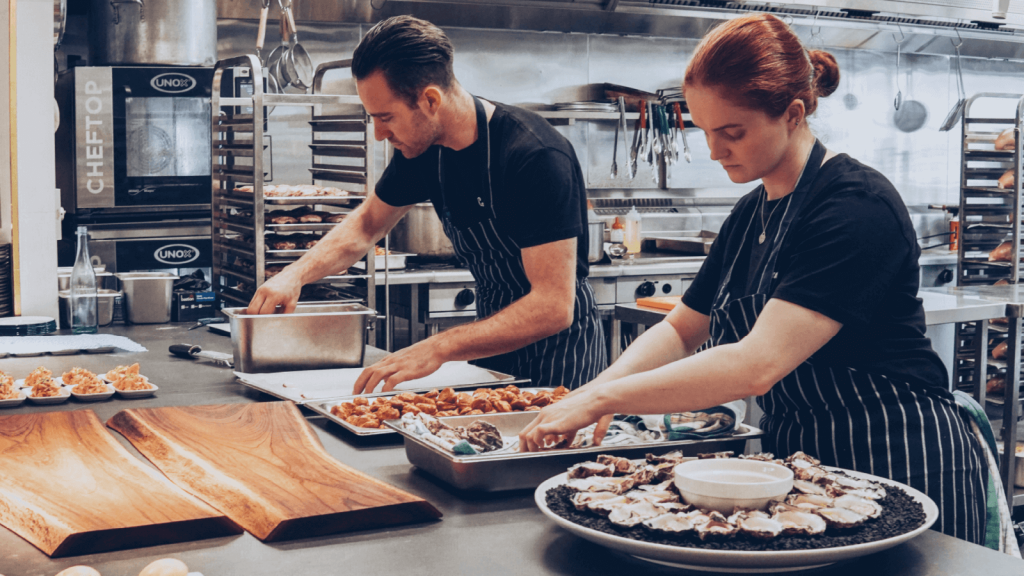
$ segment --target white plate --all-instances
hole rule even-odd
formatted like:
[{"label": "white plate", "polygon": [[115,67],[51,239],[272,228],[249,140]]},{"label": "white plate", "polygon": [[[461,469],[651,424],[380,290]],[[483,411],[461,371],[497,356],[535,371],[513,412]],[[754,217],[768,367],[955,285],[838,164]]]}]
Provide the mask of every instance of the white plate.
[{"label": "white plate", "polygon": [[71,387],[70,389],[73,397],[77,400],[87,402],[99,401],[108,399],[114,395],[115,391],[112,385],[106,384],[107,391],[98,393],[86,394],[75,393]]},{"label": "white plate", "polygon": [[153,396],[159,388],[154,384],[148,381],[148,379],[145,381],[150,384],[152,388],[144,390],[123,391],[115,388],[116,393],[122,398],[131,399]]},{"label": "white plate", "polygon": [[[59,396],[37,398],[29,395],[27,400],[31,403],[41,405],[62,403],[66,401],[71,397],[70,388],[61,386]],[[27,388],[23,389],[26,394],[30,394],[31,390]]]},{"label": "white plate", "polygon": [[560,474],[543,482],[535,491],[535,501],[542,512],[559,526],[578,536],[595,543],[652,562],[682,568],[706,571],[760,573],[810,569],[857,557],[882,551],[912,539],[931,527],[938,517],[938,506],[926,495],[908,486],[872,475],[836,468],[826,468],[832,470],[839,470],[851,476],[902,489],[923,506],[926,517],[923,525],[907,533],[868,543],[822,549],[760,552],[704,549],[651,543],[601,532],[572,522],[551,511],[546,504],[546,494],[549,489],[566,483],[566,473]]},{"label": "white plate", "polygon": [[54,351],[50,351],[49,354],[54,355],[72,355],[81,353],[81,349],[77,349],[58,350]]},{"label": "white plate", "polygon": [[[112,384],[114,381],[109,378],[108,379],[107,373],[102,373],[97,375],[104,381],[104,382]],[[149,380],[147,376],[142,375],[141,378],[146,381],[148,382]]]},{"label": "white plate", "polygon": [[[25,379],[19,379],[14,381],[14,385],[18,388],[28,389],[31,388],[25,385]],[[50,377],[56,384],[60,386],[65,386],[61,378],[62,377]]]},{"label": "white plate", "polygon": [[19,394],[18,398],[12,399],[8,399],[0,400],[0,408],[14,407],[18,406],[24,402],[27,398],[27,394],[23,390],[19,390]]}]

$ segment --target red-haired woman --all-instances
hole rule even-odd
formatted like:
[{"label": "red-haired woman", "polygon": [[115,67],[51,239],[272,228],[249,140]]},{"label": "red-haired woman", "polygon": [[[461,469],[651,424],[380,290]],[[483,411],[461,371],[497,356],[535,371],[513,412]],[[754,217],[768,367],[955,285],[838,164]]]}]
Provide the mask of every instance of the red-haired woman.
[{"label": "red-haired woman", "polygon": [[[834,58],[825,52],[805,49],[790,28],[772,15],[749,15],[721,25],[704,37],[686,71],[683,90],[694,122],[706,135],[712,159],[721,163],[734,183],[762,182],[735,205],[698,276],[666,320],[646,332],[606,372],[559,403],[546,408],[521,436],[523,450],[539,450],[546,437],[567,435],[600,420],[596,438],[601,438],[612,413],[643,414],[698,410],[755,394],[763,411],[764,449],[782,457],[799,450],[819,458],[823,463],[891,478],[923,491],[939,504],[941,516],[935,527],[945,533],[976,543],[983,541],[985,518],[984,472],[980,447],[949,392],[947,372],[925,336],[925,314],[918,298],[920,251],[908,211],[892,184],[878,172],[848,156],[827,150],[806,125],[806,117],[815,111],[818,98],[830,95],[838,86],[839,70]],[[709,337],[715,347],[693,354]]]}]

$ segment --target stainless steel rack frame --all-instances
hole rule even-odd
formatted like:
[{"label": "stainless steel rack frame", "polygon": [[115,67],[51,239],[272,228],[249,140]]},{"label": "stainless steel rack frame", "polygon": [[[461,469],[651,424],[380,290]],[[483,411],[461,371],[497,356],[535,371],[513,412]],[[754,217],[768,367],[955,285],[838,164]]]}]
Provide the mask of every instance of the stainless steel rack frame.
[{"label": "stainless steel rack frame", "polygon": [[[1022,193],[1022,130],[1024,126],[1024,96],[1015,93],[977,93],[968,99],[963,111],[962,131],[958,261],[958,286],[987,286],[1003,280],[1016,286],[1020,281]],[[1004,452],[1000,463],[1002,480],[1011,506],[1024,503],[1024,494],[1015,497],[1014,481],[1016,464],[1015,451],[1019,415],[1019,391],[1021,371],[1021,322],[1012,311],[1006,327],[992,325],[987,321],[957,324],[956,355],[954,370],[954,386],[970,390],[981,405],[1002,403]],[[979,99],[1009,99],[1017,101],[1015,118],[989,118],[972,116],[972,111]],[[990,370],[1003,374],[1005,386],[1002,398],[987,397],[986,388]],[[994,150],[994,143],[999,134],[1006,129],[1013,129],[1015,143],[1014,150]],[[1006,241],[1012,242],[1010,262],[992,262],[988,253]],[[1012,188],[1000,188],[994,184],[1009,169],[1015,176]],[[1006,361],[994,360],[991,349],[1008,340]]]},{"label": "stainless steel rack frame", "polygon": [[[263,90],[264,69],[256,55],[246,55],[218,62],[215,67],[211,99],[213,151],[212,168],[213,199],[212,205],[214,258],[212,282],[223,300],[245,306],[265,280],[267,265],[287,264],[301,257],[307,250],[267,251],[265,233],[327,232],[336,224],[327,222],[274,225],[267,223],[266,210],[310,206],[340,206],[350,208],[365,199],[374,181],[373,147],[374,141],[370,120],[357,96],[322,94],[324,75],[330,71],[351,67],[351,59],[323,63],[316,68],[311,94],[266,94]],[[263,150],[265,146],[265,106],[307,106],[311,111],[311,178],[314,184],[324,181],[358,185],[363,191],[345,196],[264,197],[266,171]],[[328,276],[317,283],[354,287],[352,282],[365,282],[365,298],[354,291],[348,292],[341,301],[363,300],[369,308],[375,309],[375,248],[367,252],[365,271],[355,274]],[[253,81],[252,96],[221,97],[222,80],[227,69],[245,69]],[[359,112],[345,115],[324,115],[324,106],[360,106]],[[240,183],[252,186],[252,193],[236,191]],[[346,164],[333,164],[323,158],[346,158]]]}]

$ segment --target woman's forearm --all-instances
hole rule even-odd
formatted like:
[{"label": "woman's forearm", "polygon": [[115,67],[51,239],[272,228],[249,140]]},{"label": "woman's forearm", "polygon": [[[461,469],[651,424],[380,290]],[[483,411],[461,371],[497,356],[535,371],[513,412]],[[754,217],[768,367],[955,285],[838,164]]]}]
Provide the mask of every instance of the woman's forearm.
[{"label": "woman's forearm", "polygon": [[616,380],[627,376],[654,369],[683,358],[689,354],[685,347],[681,338],[676,330],[668,322],[662,321],[647,330],[629,346],[613,364],[599,375],[593,382],[598,383]]}]

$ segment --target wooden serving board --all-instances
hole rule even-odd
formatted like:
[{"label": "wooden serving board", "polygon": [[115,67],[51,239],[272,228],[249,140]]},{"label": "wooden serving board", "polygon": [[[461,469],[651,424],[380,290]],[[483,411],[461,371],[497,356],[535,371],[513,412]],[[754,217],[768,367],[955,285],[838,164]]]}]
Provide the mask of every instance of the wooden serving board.
[{"label": "wooden serving board", "polygon": [[261,540],[274,541],[435,519],[442,514],[426,501],[341,464],[326,452],[316,435],[291,401],[266,403],[131,409],[119,412],[108,422],[181,488],[208,502]]},{"label": "wooden serving board", "polygon": [[0,417],[0,523],[7,527],[52,557],[75,555],[186,541],[242,533],[241,529],[221,513],[179,489],[158,472],[132,455],[105,428],[91,409]]}]

